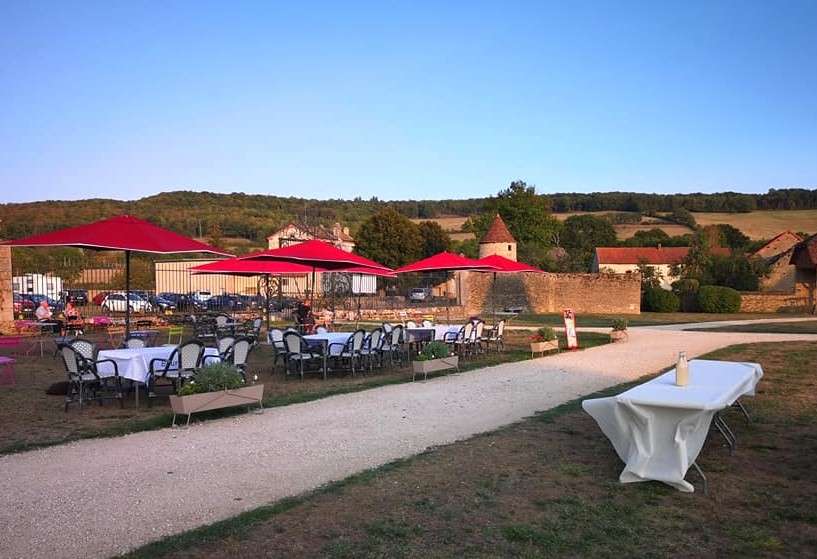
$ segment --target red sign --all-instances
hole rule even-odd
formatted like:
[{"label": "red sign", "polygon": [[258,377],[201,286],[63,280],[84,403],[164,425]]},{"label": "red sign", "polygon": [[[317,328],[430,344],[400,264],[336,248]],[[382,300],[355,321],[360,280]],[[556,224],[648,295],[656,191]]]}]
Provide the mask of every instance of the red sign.
[{"label": "red sign", "polygon": [[565,328],[565,333],[568,349],[573,349],[578,348],[578,343],[575,322],[575,316],[573,310],[569,308],[563,308],[563,316]]}]

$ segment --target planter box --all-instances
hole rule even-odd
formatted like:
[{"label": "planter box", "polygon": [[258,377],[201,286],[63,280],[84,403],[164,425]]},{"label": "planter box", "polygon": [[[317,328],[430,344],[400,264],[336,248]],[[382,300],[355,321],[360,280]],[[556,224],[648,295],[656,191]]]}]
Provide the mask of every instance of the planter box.
[{"label": "planter box", "polygon": [[256,384],[236,389],[187,395],[183,396],[171,395],[170,400],[171,407],[174,413],[173,424],[175,426],[176,415],[187,415],[188,426],[193,413],[241,405],[250,405],[257,402],[261,410],[264,384]]},{"label": "planter box", "polygon": [[533,342],[530,343],[532,357],[534,357],[536,353],[540,353],[542,356],[546,352],[556,350],[554,351],[559,351],[559,344],[558,340],[549,340],[551,341]]},{"label": "planter box", "polygon": [[456,368],[459,372],[458,365],[458,356],[455,355],[443,358],[420,361],[412,361],[413,375],[413,381],[419,373],[424,375],[424,381],[427,377],[428,373],[434,372],[451,368]]}]

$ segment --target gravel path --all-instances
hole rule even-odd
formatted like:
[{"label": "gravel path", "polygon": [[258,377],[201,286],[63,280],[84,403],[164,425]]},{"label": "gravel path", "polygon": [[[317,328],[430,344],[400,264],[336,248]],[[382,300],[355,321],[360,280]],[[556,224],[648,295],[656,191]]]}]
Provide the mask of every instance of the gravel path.
[{"label": "gravel path", "polygon": [[193,425],[100,440],[87,440],[0,458],[0,526],[0,557],[57,558],[101,558],[115,555],[168,535],[217,521],[376,466],[499,427],[595,391],[659,371],[674,364],[679,349],[685,349],[689,358],[732,344],[760,341],[816,340],[817,336],[802,335],[689,332],[666,327],[629,329],[629,343],[613,344],[413,383],[385,387]]}]

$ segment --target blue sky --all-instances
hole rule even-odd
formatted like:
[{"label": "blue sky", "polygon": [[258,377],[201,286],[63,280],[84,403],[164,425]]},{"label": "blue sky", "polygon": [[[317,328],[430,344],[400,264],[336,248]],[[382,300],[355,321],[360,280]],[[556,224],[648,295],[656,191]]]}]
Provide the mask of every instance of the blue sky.
[{"label": "blue sky", "polygon": [[817,188],[817,0],[656,0],[359,2],[61,1],[3,0],[0,13],[0,203],[98,197],[131,200],[167,191],[194,190],[318,198],[442,199],[492,196],[517,179],[535,186],[538,193],[619,191],[668,193],[723,192],[765,193],[770,188]]}]

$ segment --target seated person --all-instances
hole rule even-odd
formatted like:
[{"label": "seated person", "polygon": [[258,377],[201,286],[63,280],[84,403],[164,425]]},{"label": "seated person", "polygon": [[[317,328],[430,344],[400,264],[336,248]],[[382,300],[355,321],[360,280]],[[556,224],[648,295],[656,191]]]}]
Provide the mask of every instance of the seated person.
[{"label": "seated person", "polygon": [[61,333],[63,329],[63,322],[54,318],[47,300],[43,299],[40,303],[40,305],[35,312],[35,315],[38,322],[45,322],[54,323],[53,330],[54,333]]},{"label": "seated person", "polygon": [[295,311],[295,317],[301,331],[306,334],[310,334],[314,333],[315,320],[313,316],[309,299],[305,299],[299,303]]},{"label": "seated person", "polygon": [[84,319],[71,301],[67,301],[63,314],[66,320],[66,324],[62,334],[64,336],[69,328],[70,329],[81,334],[84,323]]}]

